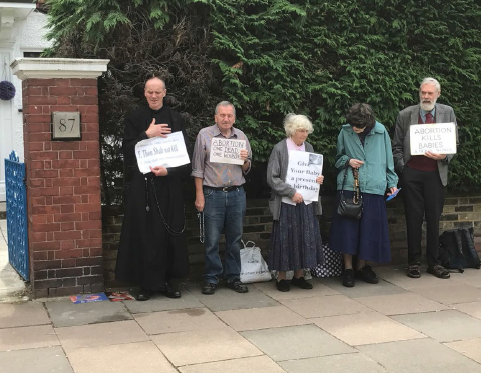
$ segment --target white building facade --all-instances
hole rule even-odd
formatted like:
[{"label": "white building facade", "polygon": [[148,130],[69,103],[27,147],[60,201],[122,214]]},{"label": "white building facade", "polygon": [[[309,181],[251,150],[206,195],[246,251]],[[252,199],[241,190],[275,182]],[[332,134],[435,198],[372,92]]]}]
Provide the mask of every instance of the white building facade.
[{"label": "white building facade", "polygon": [[44,38],[47,15],[36,9],[37,5],[30,0],[19,0],[15,1],[0,2],[0,81],[6,80],[14,84],[16,91],[15,97],[11,100],[0,100],[0,202],[4,202],[6,197],[5,188],[5,176],[4,161],[14,149],[22,162],[24,155],[23,139],[22,100],[22,82],[12,74],[10,65],[17,57],[31,57],[37,55],[50,45]]}]

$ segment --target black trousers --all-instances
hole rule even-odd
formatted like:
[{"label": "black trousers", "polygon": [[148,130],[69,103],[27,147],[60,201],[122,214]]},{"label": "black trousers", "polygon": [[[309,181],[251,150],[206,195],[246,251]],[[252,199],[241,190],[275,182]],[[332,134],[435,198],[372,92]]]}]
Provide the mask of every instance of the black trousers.
[{"label": "black trousers", "polygon": [[407,229],[408,247],[408,261],[409,265],[420,264],[422,252],[421,243],[423,218],[425,218],[427,225],[427,241],[426,250],[427,264],[430,267],[440,264],[439,255],[439,221],[443,210],[444,202],[444,186],[442,185],[438,171],[421,171],[405,166],[402,175],[402,180],[403,196]]}]

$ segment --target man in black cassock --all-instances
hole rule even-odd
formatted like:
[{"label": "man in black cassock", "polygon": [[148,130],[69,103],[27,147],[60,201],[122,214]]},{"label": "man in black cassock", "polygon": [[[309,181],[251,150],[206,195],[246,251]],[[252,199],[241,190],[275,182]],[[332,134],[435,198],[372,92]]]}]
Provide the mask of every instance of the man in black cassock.
[{"label": "man in black cassock", "polygon": [[171,279],[186,277],[189,271],[188,254],[185,233],[185,217],[182,179],[190,174],[190,165],[171,168],[159,166],[152,168],[150,173],[142,174],[138,168],[134,150],[139,141],[158,136],[163,137],[170,133],[182,131],[186,142],[187,138],[180,114],[163,105],[163,99],[166,93],[164,81],[156,77],[152,77],[145,82],[144,93],[149,106],[142,107],[129,114],[125,120],[123,143],[125,189],[124,194],[124,214],[116,266],[116,280],[129,282],[141,287],[136,299],[140,301],[148,300],[153,292],[159,292],[170,298],[179,298],[182,294],[171,284]]}]

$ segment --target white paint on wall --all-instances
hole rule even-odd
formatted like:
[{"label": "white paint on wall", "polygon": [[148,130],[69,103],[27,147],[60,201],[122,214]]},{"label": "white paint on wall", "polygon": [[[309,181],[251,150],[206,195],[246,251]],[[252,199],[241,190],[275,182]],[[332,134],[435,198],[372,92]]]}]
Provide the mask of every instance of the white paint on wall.
[{"label": "white paint on wall", "polygon": [[7,39],[0,38],[0,54],[2,58],[0,67],[3,73],[3,66],[7,58],[7,79],[13,83],[16,89],[16,95],[11,101],[3,101],[1,109],[4,114],[4,118],[10,119],[3,121],[0,115],[0,132],[8,136],[0,136],[0,159],[2,166],[0,166],[0,202],[5,200],[5,176],[3,167],[4,159],[14,149],[19,156],[21,161],[24,162],[23,123],[23,116],[19,109],[22,109],[22,81],[15,76],[11,72],[10,64],[17,58],[22,57],[24,52],[40,52],[51,45],[44,37],[47,31],[46,26],[47,16],[41,12],[35,11],[31,11],[24,19],[16,18],[11,31],[11,37]]}]

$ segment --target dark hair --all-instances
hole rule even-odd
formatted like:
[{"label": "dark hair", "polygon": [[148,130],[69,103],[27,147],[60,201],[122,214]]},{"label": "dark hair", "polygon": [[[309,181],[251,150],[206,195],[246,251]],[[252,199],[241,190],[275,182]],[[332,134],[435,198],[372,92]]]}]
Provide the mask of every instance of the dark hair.
[{"label": "dark hair", "polygon": [[165,81],[162,76],[161,73],[157,72],[153,72],[145,75],[144,82],[144,88],[145,90],[146,83],[150,80],[156,78],[162,81],[164,88],[166,88],[165,83]]},{"label": "dark hair", "polygon": [[375,124],[375,116],[373,110],[371,106],[365,103],[356,103],[351,107],[346,115],[346,119],[351,126],[359,128],[369,127],[373,127]]}]

